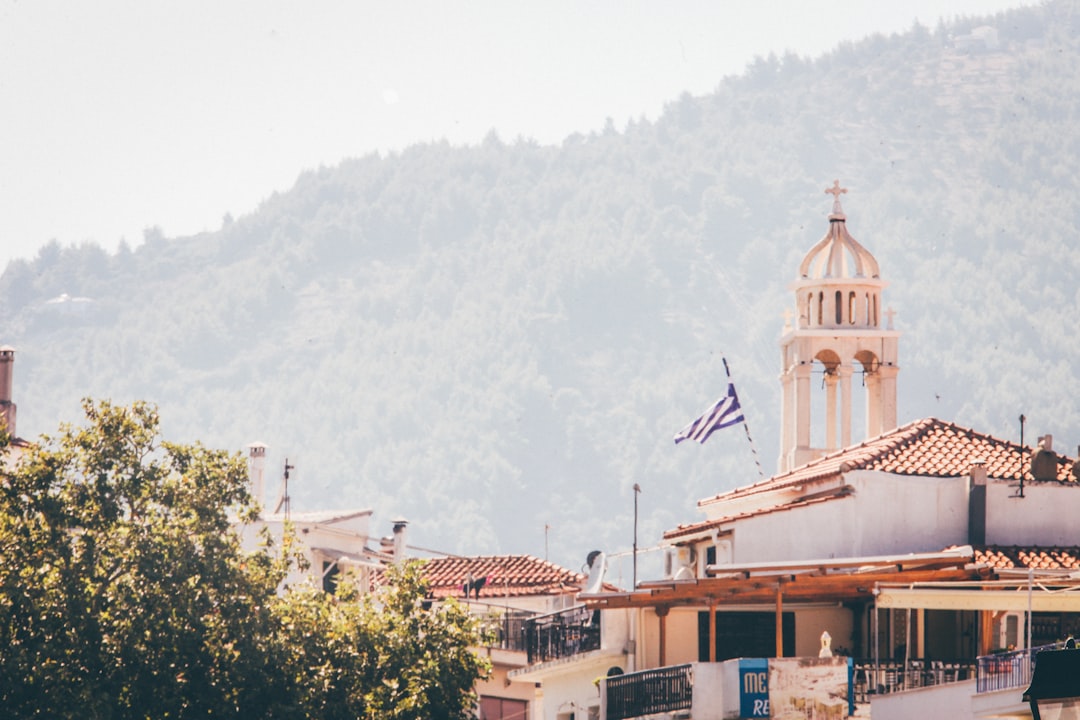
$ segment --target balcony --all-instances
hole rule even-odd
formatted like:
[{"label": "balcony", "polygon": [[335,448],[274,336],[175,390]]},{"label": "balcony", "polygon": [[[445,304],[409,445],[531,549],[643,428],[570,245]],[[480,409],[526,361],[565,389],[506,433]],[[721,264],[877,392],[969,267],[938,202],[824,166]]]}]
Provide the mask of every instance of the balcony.
[{"label": "balcony", "polygon": [[537,616],[526,621],[524,629],[525,648],[529,665],[567,657],[580,653],[599,649],[601,645],[600,611],[587,610],[583,605],[563,611]]},{"label": "balcony", "polygon": [[855,702],[861,704],[868,703],[873,695],[889,694],[908,690],[952,683],[970,679],[976,675],[976,664],[970,660],[958,660],[950,661],[915,659],[907,661],[884,661],[876,662],[871,659],[859,659],[854,662],[853,687]]},{"label": "balcony", "polygon": [[1064,643],[1055,643],[1032,648],[994,654],[977,658],[976,690],[979,694],[1001,690],[1024,689],[1030,685],[1033,670],[1037,661],[1037,654],[1044,650],[1056,650],[1064,648]]},{"label": "balcony", "polygon": [[527,627],[531,618],[535,617],[535,613],[527,612],[507,608],[500,614],[493,614],[482,619],[482,629],[488,639],[488,647],[512,651],[526,652]]},{"label": "balcony", "polygon": [[661,668],[606,678],[606,720],[621,720],[655,714],[691,709],[693,697],[693,667],[688,664]]}]

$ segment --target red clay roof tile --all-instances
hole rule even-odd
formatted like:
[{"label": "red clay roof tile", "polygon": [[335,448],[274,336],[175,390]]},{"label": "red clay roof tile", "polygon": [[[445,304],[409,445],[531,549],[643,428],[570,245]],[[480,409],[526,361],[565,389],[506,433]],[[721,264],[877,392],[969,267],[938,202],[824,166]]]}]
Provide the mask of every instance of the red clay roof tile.
[{"label": "red clay roof tile", "polygon": [[1080,546],[1064,547],[1035,547],[990,545],[975,548],[974,562],[987,565],[995,569],[1031,568],[1040,569],[1074,569],[1080,567]]},{"label": "red clay roof tile", "polygon": [[[718,499],[739,497],[857,470],[876,470],[903,475],[930,475],[938,477],[957,477],[967,475],[976,459],[985,462],[988,477],[992,479],[1019,480],[1022,474],[1025,482],[1035,482],[1030,471],[1032,449],[935,418],[927,418],[910,423],[890,432],[820,458],[780,475],[700,501],[699,505]],[[1070,473],[1073,460],[1059,454],[1057,482],[1075,482]]]},{"label": "red clay roof tile", "polygon": [[436,558],[425,561],[423,575],[429,583],[429,594],[436,598],[465,597],[463,586],[470,580],[486,579],[479,591],[479,598],[576,593],[585,585],[586,577],[549,562],[527,555],[506,555],[501,556],[450,557]]}]

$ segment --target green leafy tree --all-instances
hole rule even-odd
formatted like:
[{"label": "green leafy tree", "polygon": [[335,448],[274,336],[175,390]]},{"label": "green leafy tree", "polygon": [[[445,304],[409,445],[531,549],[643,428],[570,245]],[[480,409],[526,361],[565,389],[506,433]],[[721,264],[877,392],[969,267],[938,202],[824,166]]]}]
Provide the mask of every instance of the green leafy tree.
[{"label": "green leafy tree", "polygon": [[256,519],[241,456],[160,439],[157,410],[141,402],[128,407],[85,401],[86,427],[63,426],[59,435],[14,456],[7,436],[0,436],[0,700],[4,717],[119,718],[257,717],[262,718],[465,718],[474,704],[472,688],[487,666],[469,650],[478,640],[475,621],[453,602],[426,610],[423,585],[415,568],[395,569],[378,599],[359,595],[356,586],[345,583],[336,598],[304,585],[277,592],[294,556],[290,534],[279,549],[242,550],[236,529],[237,519]]},{"label": "green leafy tree", "polygon": [[0,486],[0,702],[11,715],[102,718],[226,716],[262,697],[257,688],[273,689],[277,681],[260,645],[272,626],[271,603],[285,568],[267,553],[242,554],[228,510],[251,511],[245,468],[241,458],[195,446],[176,445],[159,440],[157,411],[148,404],[119,407],[85,401],[86,428],[64,427],[57,439],[46,438],[5,471]]},{"label": "green leafy tree", "polygon": [[276,641],[278,654],[302,717],[378,720],[464,720],[475,717],[475,681],[488,675],[490,664],[472,650],[481,644],[480,620],[453,599],[434,605],[426,600],[427,586],[418,560],[387,569],[382,587],[373,595],[359,595],[355,583],[342,581],[335,596],[307,587],[296,588],[282,597],[279,607],[281,632]]}]

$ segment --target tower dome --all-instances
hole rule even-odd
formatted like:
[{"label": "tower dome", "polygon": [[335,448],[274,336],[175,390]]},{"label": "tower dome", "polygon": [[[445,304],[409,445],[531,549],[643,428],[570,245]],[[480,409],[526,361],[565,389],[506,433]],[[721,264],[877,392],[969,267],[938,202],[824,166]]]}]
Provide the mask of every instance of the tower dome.
[{"label": "tower dome", "polygon": [[888,284],[881,280],[878,262],[848,231],[839,196],[848,191],[837,182],[825,192],[834,196],[832,212],[829,216],[829,227],[824,237],[813,246],[800,263],[798,279],[790,286],[795,293],[800,328],[847,329],[879,328],[881,291]]},{"label": "tower dome", "polygon": [[808,279],[849,278],[880,278],[878,263],[871,253],[862,246],[851,236],[846,227],[846,219],[839,201],[839,195],[847,192],[846,188],[841,188],[837,179],[832,188],[828,188],[825,192],[834,195],[833,210],[829,217],[830,225],[828,232],[805,256],[799,268],[800,277]]}]

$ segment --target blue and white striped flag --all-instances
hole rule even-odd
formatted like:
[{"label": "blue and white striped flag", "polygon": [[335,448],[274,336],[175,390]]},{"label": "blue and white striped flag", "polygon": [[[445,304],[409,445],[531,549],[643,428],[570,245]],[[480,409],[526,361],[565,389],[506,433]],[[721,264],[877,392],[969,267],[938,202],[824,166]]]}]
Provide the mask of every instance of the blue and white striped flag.
[{"label": "blue and white striped flag", "polygon": [[744,416],[733,384],[729,382],[727,394],[715,403],[707,412],[687,426],[675,436],[674,440],[676,444],[684,440],[691,439],[703,444],[714,431],[731,426],[744,421]]}]

